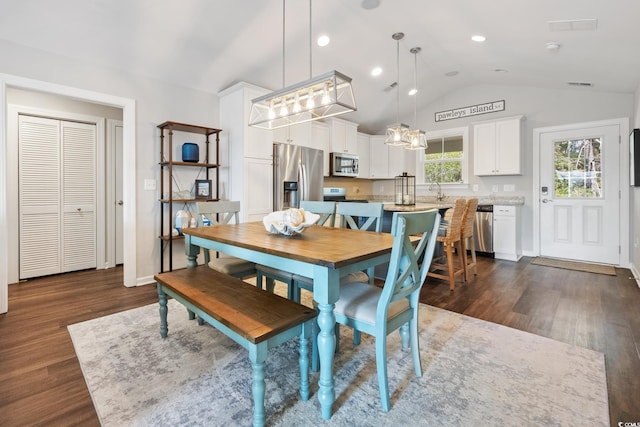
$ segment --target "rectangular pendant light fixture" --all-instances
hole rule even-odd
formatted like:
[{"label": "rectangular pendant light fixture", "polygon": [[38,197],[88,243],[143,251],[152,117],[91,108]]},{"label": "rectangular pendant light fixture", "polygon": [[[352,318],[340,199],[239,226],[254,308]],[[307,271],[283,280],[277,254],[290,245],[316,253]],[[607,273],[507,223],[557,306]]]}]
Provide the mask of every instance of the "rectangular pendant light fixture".
[{"label": "rectangular pendant light fixture", "polygon": [[385,144],[393,146],[405,146],[410,144],[409,136],[410,130],[409,126],[405,124],[401,123],[397,123],[388,126],[386,132]]},{"label": "rectangular pendant light fixture", "polygon": [[253,98],[249,120],[249,126],[267,129],[276,129],[304,122],[326,118],[349,112],[356,111],[355,101],[350,78],[334,70],[321,75],[254,99]]}]

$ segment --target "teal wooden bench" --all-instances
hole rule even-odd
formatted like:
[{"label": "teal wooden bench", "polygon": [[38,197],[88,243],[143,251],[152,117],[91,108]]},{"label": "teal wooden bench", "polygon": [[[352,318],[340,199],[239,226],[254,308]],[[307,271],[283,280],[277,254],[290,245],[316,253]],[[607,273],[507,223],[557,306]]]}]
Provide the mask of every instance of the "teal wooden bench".
[{"label": "teal wooden bench", "polygon": [[192,313],[208,323],[248,350],[252,365],[253,377],[252,391],[254,403],[253,426],[263,426],[265,422],[264,398],[265,394],[265,364],[268,354],[268,350],[294,337],[299,336],[300,395],[305,402],[309,397],[309,352],[308,343],[316,311],[258,288],[233,277],[224,274],[205,266],[195,268],[179,270],[155,275],[160,307],[160,334],[163,339],[168,336],[167,311],[167,294],[185,306],[193,319]]}]

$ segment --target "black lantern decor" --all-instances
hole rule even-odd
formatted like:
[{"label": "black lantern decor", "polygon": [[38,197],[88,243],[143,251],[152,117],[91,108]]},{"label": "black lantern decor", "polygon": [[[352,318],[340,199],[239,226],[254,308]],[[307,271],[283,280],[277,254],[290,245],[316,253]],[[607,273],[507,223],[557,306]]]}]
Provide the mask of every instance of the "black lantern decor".
[{"label": "black lantern decor", "polygon": [[404,171],[403,174],[395,177],[395,205],[415,205],[415,176],[409,175]]}]

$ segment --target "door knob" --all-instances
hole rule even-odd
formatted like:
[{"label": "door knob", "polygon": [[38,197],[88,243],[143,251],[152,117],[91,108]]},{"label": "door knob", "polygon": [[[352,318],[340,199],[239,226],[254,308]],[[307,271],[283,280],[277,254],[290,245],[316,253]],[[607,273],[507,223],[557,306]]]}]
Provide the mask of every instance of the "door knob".
[{"label": "door knob", "polygon": [[542,203],[551,203],[554,201],[549,199],[544,198],[546,199],[542,199]]},{"label": "door knob", "polygon": [[116,203],[119,205],[123,205],[123,201],[121,200],[120,200]]}]

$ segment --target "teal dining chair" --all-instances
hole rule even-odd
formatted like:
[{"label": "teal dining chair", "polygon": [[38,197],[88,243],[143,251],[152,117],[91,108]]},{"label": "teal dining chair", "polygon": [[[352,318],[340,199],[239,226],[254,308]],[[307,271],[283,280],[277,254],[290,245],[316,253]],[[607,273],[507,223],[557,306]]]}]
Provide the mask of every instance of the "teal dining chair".
[{"label": "teal dining chair", "polygon": [[[256,267],[256,285],[260,288],[262,288],[264,278],[267,291],[273,292],[276,280],[285,283],[287,287],[287,298],[300,303],[300,292],[295,290],[295,279],[293,273],[258,264]],[[322,226],[326,225],[335,227],[336,202],[330,201],[305,201],[300,201],[300,209],[320,215],[320,217],[316,224]]]},{"label": "teal dining chair", "polygon": [[[337,324],[347,326],[375,337],[376,364],[382,407],[385,412],[390,411],[390,402],[387,371],[387,335],[399,328],[403,348],[410,347],[416,376],[422,376],[418,331],[419,295],[426,278],[433,255],[440,219],[439,211],[435,210],[402,213],[398,212],[394,213],[392,225],[393,243],[388,272],[382,289],[366,282],[354,282],[341,286],[340,296],[335,305],[334,313]],[[417,245],[412,240],[412,235],[420,235]]]},{"label": "teal dining chair", "polygon": [[[384,212],[384,205],[380,203],[338,202],[336,211],[336,215],[340,218],[339,223],[339,227],[344,228],[367,230],[371,228],[377,232],[381,232]],[[351,282],[357,282],[368,281],[373,285],[374,277],[374,267],[370,267],[368,273],[360,272],[351,273],[341,278],[341,285]],[[294,274],[294,300],[300,301],[300,290],[305,289],[309,291],[313,291],[313,280],[307,277]]]},{"label": "teal dining chair", "polygon": [[[196,203],[196,209],[197,223],[199,227],[203,226],[203,217],[207,218],[212,226],[227,224],[232,222],[239,223],[240,201],[216,201],[214,202],[200,202]],[[219,254],[212,256],[216,252],[204,249],[204,255],[205,263],[211,268],[228,275],[241,279],[256,274],[256,264],[242,259],[223,254]]]}]

